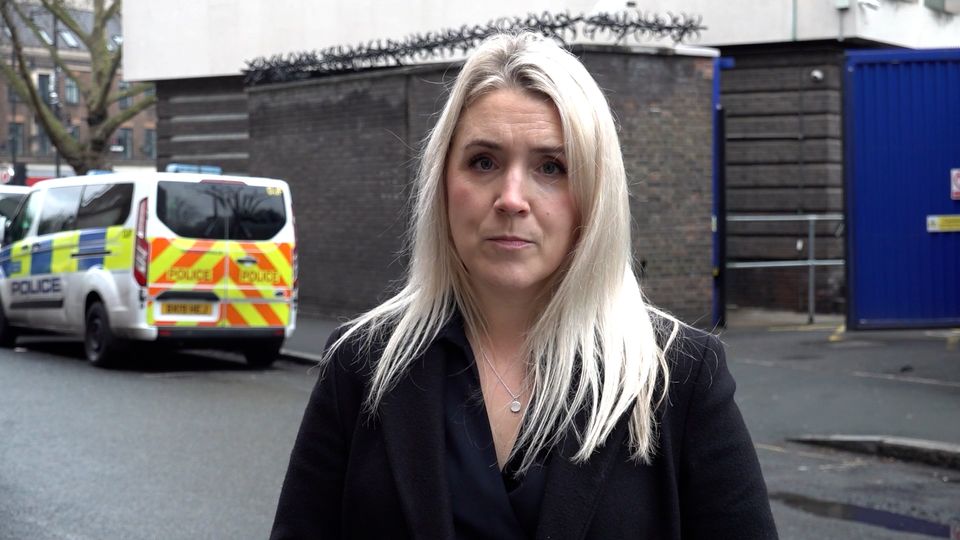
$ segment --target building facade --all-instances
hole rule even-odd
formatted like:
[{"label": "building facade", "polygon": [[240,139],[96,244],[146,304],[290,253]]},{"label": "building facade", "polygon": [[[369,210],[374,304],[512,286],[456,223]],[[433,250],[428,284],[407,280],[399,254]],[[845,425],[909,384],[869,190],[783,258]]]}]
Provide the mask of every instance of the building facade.
[{"label": "building facade", "polygon": [[[54,106],[64,123],[76,137],[84,137],[87,132],[84,101],[77,82],[58,70],[42,40],[46,40],[48,45],[56,44],[58,53],[73,73],[84,82],[89,82],[91,77],[90,57],[81,41],[63,24],[54,24],[52,15],[45,11],[34,12],[33,22],[42,30],[40,38],[25,25],[18,27],[18,34],[23,44],[23,52],[33,81],[49,105]],[[56,173],[57,151],[29,107],[4,79],[0,77],[0,162],[9,166],[15,163],[26,164],[28,179],[52,178]],[[155,168],[157,127],[155,110],[152,106],[122,125],[115,133],[108,150],[106,166],[119,170],[134,168]],[[119,47],[123,42],[120,21],[114,20],[108,24],[109,47]],[[14,61],[9,30],[0,43],[0,57],[11,66]],[[134,98],[120,99],[110,107],[112,115],[130,106]],[[128,86],[120,69],[111,92],[121,91]],[[81,24],[92,21],[91,13],[73,12],[74,16]],[[61,159],[60,176],[73,175],[73,169]]]},{"label": "building facade", "polygon": [[[715,98],[703,95],[704,105],[720,104],[724,112],[723,160],[700,180],[709,184],[710,176],[725,177],[726,214],[718,217],[754,215],[781,216],[843,213],[843,58],[850,49],[960,47],[960,8],[955,0],[641,0],[622,2],[599,1],[450,3],[437,0],[413,0],[386,8],[371,2],[344,3],[291,0],[266,8],[257,0],[206,1],[173,0],[161,6],[147,2],[131,4],[123,14],[131,46],[125,53],[125,66],[129,79],[158,81],[158,164],[193,160],[219,164],[228,172],[261,174],[264,161],[257,138],[266,105],[259,93],[243,88],[241,73],[251,59],[436,30],[543,11],[585,13],[637,10],[647,13],[688,13],[701,16],[705,28],[691,44],[715,47],[726,60]],[[704,268],[704,280],[721,274],[729,305],[807,310],[807,268],[769,268],[721,271]],[[727,260],[732,262],[806,259],[809,246],[805,223],[731,222],[726,229]],[[842,266],[817,270],[815,292],[817,311],[842,311],[845,307],[845,274]],[[843,260],[846,250],[842,220],[818,223],[816,230],[816,258]],[[661,171],[683,161],[661,161],[659,170],[637,169],[637,178],[653,181]],[[179,28],[176,43],[151,30],[157,25]],[[649,119],[628,108],[618,116],[623,124]],[[669,40],[650,37],[647,46],[682,51]],[[628,71],[619,75],[642,88],[659,84],[655,78],[632,79]],[[231,27],[229,35],[203,31],[214,27]],[[710,152],[712,134],[696,141]],[[680,255],[672,264],[694,271]],[[304,138],[289,134],[287,144],[301,144]],[[625,155],[639,150],[624,144]],[[687,196],[680,183],[674,193]]]}]

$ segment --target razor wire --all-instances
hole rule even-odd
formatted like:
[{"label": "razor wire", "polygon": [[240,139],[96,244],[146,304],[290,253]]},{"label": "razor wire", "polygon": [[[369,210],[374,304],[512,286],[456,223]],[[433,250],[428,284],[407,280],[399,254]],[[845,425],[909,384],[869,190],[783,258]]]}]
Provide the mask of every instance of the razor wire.
[{"label": "razor wire", "polygon": [[400,40],[378,39],[355,45],[337,45],[318,50],[257,58],[247,62],[244,82],[248,86],[300,80],[319,76],[414,64],[432,60],[439,60],[465,54],[493,34],[532,31],[554,40],[567,48],[570,41],[582,36],[591,41],[604,40],[619,44],[630,41],[655,40],[668,38],[677,44],[691,37],[698,38],[705,27],[701,25],[702,17],[683,14],[662,16],[637,10],[574,16],[567,13],[555,13],[529,14],[524,17],[500,18],[481,25],[464,25],[458,28],[412,34]]}]

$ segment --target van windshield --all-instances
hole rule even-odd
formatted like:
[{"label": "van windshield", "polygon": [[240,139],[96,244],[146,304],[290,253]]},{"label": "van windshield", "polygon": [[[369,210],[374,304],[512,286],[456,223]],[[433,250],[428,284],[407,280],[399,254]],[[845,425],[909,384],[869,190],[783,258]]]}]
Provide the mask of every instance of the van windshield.
[{"label": "van windshield", "polygon": [[177,235],[190,238],[228,240],[269,240],[281,230],[286,222],[283,188],[272,186],[252,186],[236,183],[199,183],[168,181],[158,181],[157,208],[158,218]]}]

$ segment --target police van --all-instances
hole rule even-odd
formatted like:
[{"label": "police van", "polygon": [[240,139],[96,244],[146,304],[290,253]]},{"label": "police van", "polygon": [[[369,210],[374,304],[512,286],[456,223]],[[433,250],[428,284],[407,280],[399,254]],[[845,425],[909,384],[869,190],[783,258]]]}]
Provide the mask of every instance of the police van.
[{"label": "police van", "polygon": [[217,348],[241,350],[250,365],[264,367],[273,363],[285,338],[295,331],[297,272],[294,226],[289,186],[282,180],[205,174],[150,172],[94,175],[42,181],[31,190],[4,231],[0,260],[0,346],[12,347],[19,333],[45,331],[83,335],[86,356],[93,365],[106,366],[121,364],[133,348],[143,342],[186,348]]}]

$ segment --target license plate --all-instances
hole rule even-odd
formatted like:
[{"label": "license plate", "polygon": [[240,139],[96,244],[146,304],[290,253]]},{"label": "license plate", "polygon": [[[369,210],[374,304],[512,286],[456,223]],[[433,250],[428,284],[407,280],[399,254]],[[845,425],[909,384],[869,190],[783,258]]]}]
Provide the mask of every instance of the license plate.
[{"label": "license plate", "polygon": [[165,315],[208,315],[212,314],[212,304],[208,303],[163,303],[161,307],[161,313]]}]

